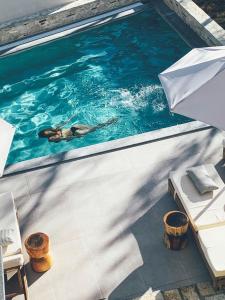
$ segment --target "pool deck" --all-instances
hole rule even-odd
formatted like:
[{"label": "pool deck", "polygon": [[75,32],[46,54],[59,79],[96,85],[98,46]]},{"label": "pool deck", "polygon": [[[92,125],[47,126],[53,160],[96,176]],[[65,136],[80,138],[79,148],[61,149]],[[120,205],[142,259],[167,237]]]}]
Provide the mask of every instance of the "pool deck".
[{"label": "pool deck", "polygon": [[[167,182],[169,171],[184,167],[205,163],[211,163],[215,164],[223,179],[225,179],[222,157],[222,133],[212,128],[137,146],[77,160],[62,163],[0,179],[0,192],[12,191],[14,195],[19,217],[20,228],[23,241],[28,235],[37,231],[44,231],[50,236],[52,252],[54,263],[53,268],[44,274],[36,274],[31,271],[26,254],[26,266],[31,300],[64,300],[135,299],[150,290],[168,290],[209,280],[209,276],[201,257],[191,238],[188,247],[182,251],[174,252],[166,249],[162,242],[163,227],[162,218],[167,211],[177,208],[167,190]],[[12,299],[24,299],[22,295]],[[161,293],[158,298],[145,298],[161,300]],[[10,284],[14,283],[12,279]]]}]

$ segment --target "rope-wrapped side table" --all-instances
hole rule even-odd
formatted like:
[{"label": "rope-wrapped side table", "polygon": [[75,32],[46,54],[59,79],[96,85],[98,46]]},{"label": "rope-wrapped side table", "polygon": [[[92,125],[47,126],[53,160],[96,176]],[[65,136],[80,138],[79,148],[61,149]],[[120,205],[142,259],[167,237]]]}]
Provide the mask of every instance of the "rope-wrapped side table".
[{"label": "rope-wrapped side table", "polygon": [[179,211],[171,211],[166,214],[165,215],[163,219],[164,223],[164,230],[165,228],[164,235],[164,242],[167,248],[168,248],[172,250],[180,250],[184,248],[187,244],[188,240],[187,235],[188,227],[189,223],[189,219],[186,214],[183,213]]},{"label": "rope-wrapped side table", "polygon": [[50,269],[52,265],[52,259],[49,253],[49,238],[46,234],[39,232],[31,235],[26,239],[25,244],[26,250],[30,257],[30,260],[32,268],[35,272],[44,272]]}]

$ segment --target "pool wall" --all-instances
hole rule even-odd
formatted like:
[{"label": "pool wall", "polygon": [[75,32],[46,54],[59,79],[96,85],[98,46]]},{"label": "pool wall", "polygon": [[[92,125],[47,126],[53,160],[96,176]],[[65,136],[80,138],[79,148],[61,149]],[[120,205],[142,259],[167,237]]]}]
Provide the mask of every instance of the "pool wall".
[{"label": "pool wall", "polygon": [[[18,0],[11,0],[9,1],[0,1],[0,24],[6,22],[8,22],[18,20],[23,18],[26,19],[28,15],[29,16],[34,15],[40,13],[40,14],[44,11],[53,9],[57,9],[69,4],[73,1],[69,0]],[[89,0],[92,1],[94,0]]]},{"label": "pool wall", "polygon": [[176,12],[179,17],[195,32],[210,46],[216,46],[225,45],[225,30],[216,22],[208,15],[197,5],[191,0],[163,0],[169,8]]},{"label": "pool wall", "polygon": [[[39,12],[38,5],[36,9],[38,13],[30,16],[19,19],[15,15],[13,20],[8,22],[3,22],[1,25],[1,5],[0,8],[0,45],[2,45],[30,36],[55,29],[71,23],[83,20],[113,10],[136,3],[138,0],[78,0],[70,3],[70,4],[59,7],[53,9],[49,9]],[[25,5],[29,6],[30,1],[22,0],[27,2]],[[4,8],[8,4],[4,3]]]}]

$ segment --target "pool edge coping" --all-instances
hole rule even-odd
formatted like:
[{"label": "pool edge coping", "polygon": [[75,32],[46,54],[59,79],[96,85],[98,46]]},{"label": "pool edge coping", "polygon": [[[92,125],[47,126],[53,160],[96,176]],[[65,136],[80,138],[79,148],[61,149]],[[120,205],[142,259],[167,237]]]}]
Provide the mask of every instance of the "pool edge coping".
[{"label": "pool edge coping", "polygon": [[15,175],[19,173],[25,173],[34,170],[48,167],[67,162],[83,159],[90,157],[108,153],[125,149],[138,146],[149,143],[151,143],[178,136],[212,128],[212,126],[203,123],[199,121],[192,121],[187,123],[172,126],[136,135],[118,139],[93,145],[79,148],[64,152],[59,153],[54,155],[49,155],[36,158],[12,164],[7,165],[4,172],[3,177]]}]

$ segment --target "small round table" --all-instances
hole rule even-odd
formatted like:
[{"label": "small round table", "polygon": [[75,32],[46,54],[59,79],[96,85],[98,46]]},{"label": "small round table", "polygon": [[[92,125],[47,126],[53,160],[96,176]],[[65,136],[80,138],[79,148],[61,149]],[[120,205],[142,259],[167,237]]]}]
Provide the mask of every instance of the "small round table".
[{"label": "small round table", "polygon": [[189,219],[187,215],[179,211],[171,211],[166,214],[165,215],[163,219],[164,223],[164,242],[167,248],[171,249],[172,250],[180,250],[186,247],[188,240],[187,234],[189,222]]},{"label": "small round table", "polygon": [[52,259],[49,253],[49,237],[44,233],[39,232],[31,235],[25,240],[25,245],[27,252],[30,257],[30,260],[32,268],[35,272],[44,272],[50,269],[52,265]]}]

